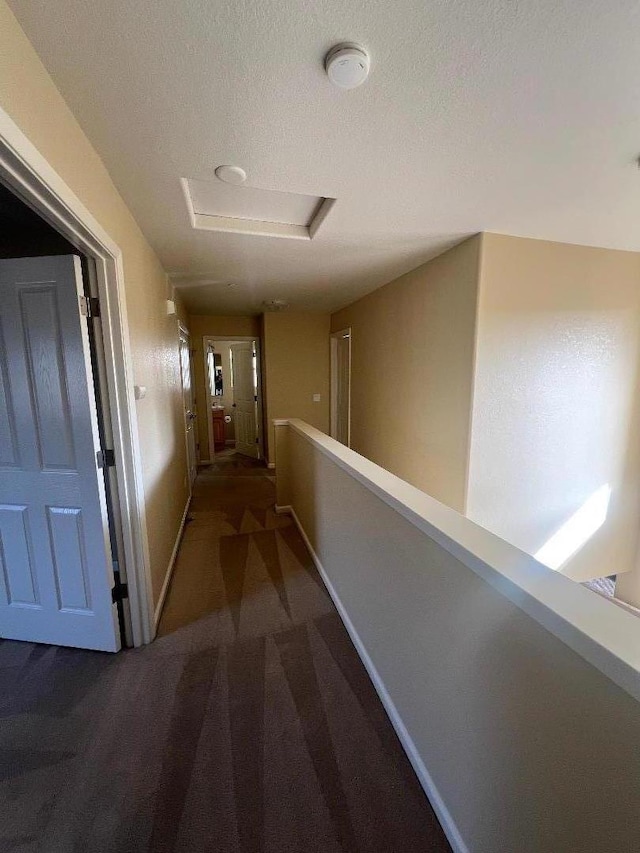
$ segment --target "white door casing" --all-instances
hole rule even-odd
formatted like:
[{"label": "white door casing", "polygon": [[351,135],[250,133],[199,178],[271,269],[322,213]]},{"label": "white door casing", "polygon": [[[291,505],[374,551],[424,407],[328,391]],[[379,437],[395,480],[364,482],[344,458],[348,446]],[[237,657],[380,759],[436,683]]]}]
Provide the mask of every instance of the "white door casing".
[{"label": "white door casing", "polygon": [[100,449],[86,320],[79,314],[82,285],[80,258],[73,256],[0,260],[0,637],[117,652],[120,646],[116,607],[112,601],[113,576],[104,483],[95,458]]},{"label": "white door casing", "polygon": [[255,347],[252,341],[230,345],[233,369],[234,418],[235,422],[236,452],[255,458],[259,458],[257,403],[256,360]]},{"label": "white door casing", "polygon": [[190,339],[187,331],[181,328],[179,338],[181,376],[184,410],[186,443],[187,449],[187,461],[189,484],[190,488],[197,476],[197,455],[195,431],[195,423],[196,415],[194,409],[194,399],[192,377],[190,347]]},{"label": "white door casing", "polygon": [[351,329],[344,329],[331,335],[331,436],[349,448],[351,444]]}]

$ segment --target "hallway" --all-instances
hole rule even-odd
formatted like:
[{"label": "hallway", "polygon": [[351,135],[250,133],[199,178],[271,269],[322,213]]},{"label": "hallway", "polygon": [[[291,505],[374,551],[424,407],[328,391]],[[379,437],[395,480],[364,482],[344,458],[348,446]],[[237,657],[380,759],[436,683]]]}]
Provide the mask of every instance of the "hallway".
[{"label": "hallway", "polygon": [[0,849],[17,853],[133,852],[300,853],[408,853],[450,849],[291,518],[274,514],[274,481],[267,470],[239,456],[226,455],[198,476],[187,526],[160,625],[160,638],[150,646],[115,655],[0,641]]}]

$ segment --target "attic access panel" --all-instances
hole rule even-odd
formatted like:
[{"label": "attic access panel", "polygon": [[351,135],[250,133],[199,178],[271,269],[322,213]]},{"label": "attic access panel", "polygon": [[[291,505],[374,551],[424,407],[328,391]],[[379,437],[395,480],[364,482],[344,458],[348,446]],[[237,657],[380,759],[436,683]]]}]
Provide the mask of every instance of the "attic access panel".
[{"label": "attic access panel", "polygon": [[181,179],[192,226],[196,229],[233,233],[309,240],[313,238],[334,203],[335,199],[295,193],[266,190],[252,187],[227,184],[217,180]]}]

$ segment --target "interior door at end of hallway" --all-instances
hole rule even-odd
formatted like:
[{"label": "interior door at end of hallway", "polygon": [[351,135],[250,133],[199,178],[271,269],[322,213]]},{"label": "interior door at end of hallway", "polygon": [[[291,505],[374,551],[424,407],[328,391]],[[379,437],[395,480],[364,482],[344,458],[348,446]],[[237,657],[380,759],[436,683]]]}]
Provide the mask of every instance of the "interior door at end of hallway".
[{"label": "interior door at end of hallway", "polygon": [[114,582],[104,482],[95,457],[100,447],[87,324],[79,309],[83,292],[80,258],[65,256],[0,260],[0,637],[116,652],[120,646],[117,611],[111,595]]},{"label": "interior door at end of hallway", "polygon": [[253,342],[249,341],[230,345],[233,370],[233,386],[236,447],[236,452],[255,458],[259,458],[257,407],[257,377],[255,348]]}]

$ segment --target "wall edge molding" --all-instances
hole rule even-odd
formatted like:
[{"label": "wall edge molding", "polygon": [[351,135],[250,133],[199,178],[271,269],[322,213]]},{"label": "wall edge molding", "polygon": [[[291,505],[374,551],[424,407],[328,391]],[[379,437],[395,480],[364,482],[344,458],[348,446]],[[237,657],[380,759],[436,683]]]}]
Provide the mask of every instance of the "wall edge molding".
[{"label": "wall edge molding", "polygon": [[154,638],[156,633],[173,573],[178,552],[186,523],[192,497],[189,494],[185,507],[172,552],[169,561],[159,598],[154,613]]}]

